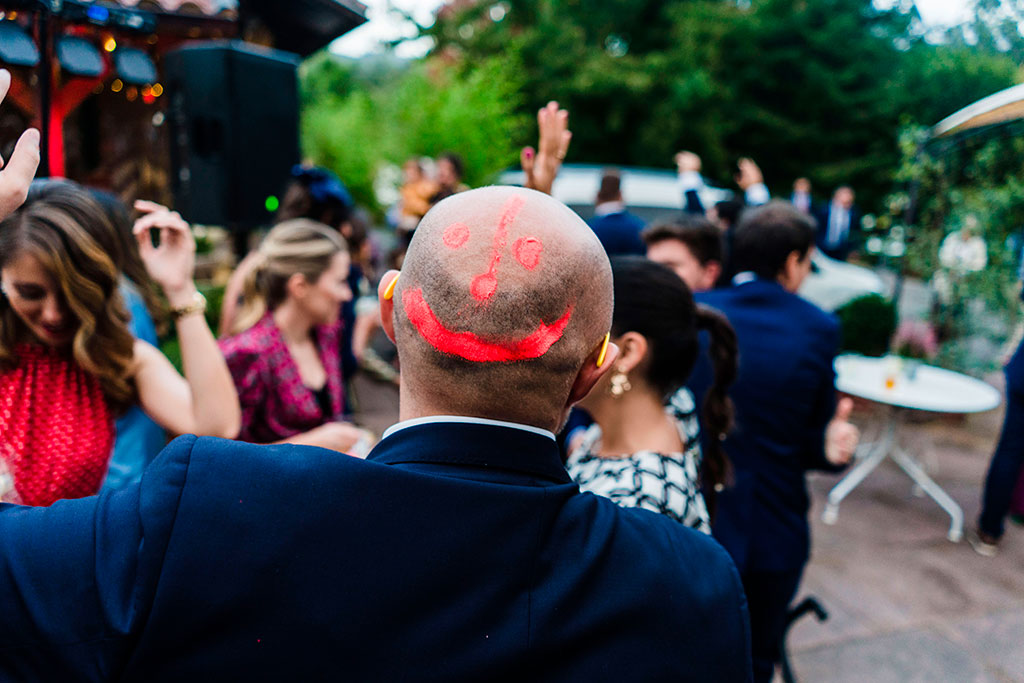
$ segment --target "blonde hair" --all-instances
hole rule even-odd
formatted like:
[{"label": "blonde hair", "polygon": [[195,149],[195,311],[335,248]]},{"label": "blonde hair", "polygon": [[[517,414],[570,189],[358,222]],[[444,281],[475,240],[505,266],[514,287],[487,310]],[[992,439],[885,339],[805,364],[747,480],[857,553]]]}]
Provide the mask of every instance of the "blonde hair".
[{"label": "blonde hair", "polygon": [[243,285],[243,303],[230,333],[236,334],[251,328],[269,311],[275,310],[287,297],[287,282],[294,274],[301,274],[308,282],[313,283],[328,269],[335,255],[347,251],[345,240],[338,232],[321,223],[307,219],[292,219],[279,224],[266,235],[257,252],[257,262],[247,276]]}]

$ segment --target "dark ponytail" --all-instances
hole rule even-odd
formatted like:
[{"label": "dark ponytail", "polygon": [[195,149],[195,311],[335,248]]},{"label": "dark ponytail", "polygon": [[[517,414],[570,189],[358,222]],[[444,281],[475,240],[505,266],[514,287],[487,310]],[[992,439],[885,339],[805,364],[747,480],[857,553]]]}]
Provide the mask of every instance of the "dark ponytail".
[{"label": "dark ponytail", "polygon": [[731,471],[722,443],[732,424],[733,409],[727,393],[737,374],[737,341],[732,327],[722,315],[708,308],[696,305],[690,289],[671,269],[637,256],[620,256],[611,259],[613,273],[615,302],[612,330],[614,337],[631,330],[644,336],[650,346],[645,364],[645,380],[666,400],[686,384],[696,363],[700,349],[698,331],[707,331],[710,337],[709,352],[713,363],[714,381],[702,405],[702,426],[709,438],[702,440],[708,444],[701,467],[701,477],[709,512],[713,517],[716,489],[729,483]]},{"label": "dark ponytail", "polygon": [[728,483],[731,477],[731,465],[722,444],[732,426],[733,418],[733,405],[728,396],[728,389],[736,379],[738,350],[735,332],[724,316],[705,306],[698,304],[696,313],[697,329],[708,331],[710,338],[709,352],[714,370],[714,380],[707,392],[702,407],[703,425],[708,437],[705,441],[709,448],[704,454],[701,472],[709,514],[714,517],[717,492]]}]

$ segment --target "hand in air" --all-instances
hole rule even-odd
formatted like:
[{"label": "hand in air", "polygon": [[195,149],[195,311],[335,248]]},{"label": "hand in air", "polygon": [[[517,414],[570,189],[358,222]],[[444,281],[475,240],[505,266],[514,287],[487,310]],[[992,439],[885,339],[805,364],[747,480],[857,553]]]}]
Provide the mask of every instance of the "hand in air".
[{"label": "hand in air", "polygon": [[739,172],[735,176],[737,185],[744,191],[754,185],[763,183],[763,175],[761,170],[757,164],[750,158],[741,158],[738,163]]},{"label": "hand in air", "polygon": [[675,155],[674,160],[677,166],[677,170],[681,174],[689,172],[701,172],[702,164],[700,157],[695,153],[688,151],[681,151]]},{"label": "hand in air", "polygon": [[524,185],[529,188],[550,194],[555,179],[568,150],[572,135],[568,128],[568,111],[560,109],[557,102],[552,101],[538,112],[539,141],[537,152],[531,147],[525,147],[521,152],[521,164],[526,177]]},{"label": "hand in air", "polygon": [[[134,208],[143,214],[135,223],[133,231],[139,247],[141,257],[151,277],[162,287],[173,307],[187,303],[194,289],[193,276],[196,245],[189,226],[180,215],[157,203],[140,200],[135,202]],[[151,234],[155,229],[159,235],[159,246],[153,247]]]},{"label": "hand in air", "polygon": [[839,403],[832,419],[827,426],[825,438],[825,454],[828,461],[834,465],[844,465],[849,463],[859,443],[860,435],[859,429],[848,421],[853,409],[853,401],[849,398],[844,398]]},{"label": "hand in air", "polygon": [[[0,157],[0,209],[0,220],[14,212],[25,200],[40,160],[40,132],[35,129],[28,129],[21,136],[7,164]],[[7,71],[0,68],[0,104],[5,99],[11,84],[11,74]]]}]

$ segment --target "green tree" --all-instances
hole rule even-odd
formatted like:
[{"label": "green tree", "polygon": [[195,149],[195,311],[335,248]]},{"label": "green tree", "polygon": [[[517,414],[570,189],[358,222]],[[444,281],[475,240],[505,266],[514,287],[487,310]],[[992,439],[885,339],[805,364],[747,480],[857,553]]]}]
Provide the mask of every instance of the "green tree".
[{"label": "green tree", "polygon": [[436,156],[449,150],[459,153],[466,162],[466,182],[471,185],[487,184],[519,158],[515,141],[523,137],[526,118],[522,113],[515,59],[485,59],[469,68],[449,69],[439,62],[427,61],[360,73],[357,67],[328,56],[320,56],[303,68],[302,144],[305,157],[338,173],[360,204],[379,210],[374,184],[383,165],[397,166],[412,156]]},{"label": "green tree", "polygon": [[668,167],[677,149],[692,149],[703,157],[707,174],[727,181],[740,155],[757,158],[775,192],[785,192],[792,177],[806,174],[822,188],[850,182],[871,202],[889,191],[899,159],[897,137],[901,124],[912,121],[930,124],[978,98],[1012,84],[1017,76],[1012,57],[992,49],[972,49],[948,36],[940,43],[927,42],[913,3],[903,2],[886,11],[869,0],[576,0],[509,0],[478,3],[460,12],[448,12],[423,32],[435,38],[436,52],[467,66],[497,54],[516,56],[523,64],[523,106],[526,113],[555,98],[571,109],[574,138],[569,160]]}]

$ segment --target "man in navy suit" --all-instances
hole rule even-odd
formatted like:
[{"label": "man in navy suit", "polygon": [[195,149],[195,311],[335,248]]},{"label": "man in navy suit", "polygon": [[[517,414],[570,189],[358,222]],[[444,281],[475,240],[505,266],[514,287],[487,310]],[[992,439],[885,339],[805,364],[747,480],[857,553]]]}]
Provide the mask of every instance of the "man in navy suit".
[{"label": "man in navy suit", "polygon": [[860,213],[854,204],[855,192],[848,186],[842,186],[836,189],[831,202],[819,211],[817,217],[818,222],[816,243],[819,249],[828,256],[838,260],[845,261],[856,244],[860,234]]},{"label": "man in navy suit", "polygon": [[644,255],[646,248],[640,234],[645,226],[644,222],[626,209],[621,190],[621,180],[618,171],[609,168],[602,175],[596,200],[594,217],[588,222],[609,256],[624,255]]},{"label": "man in navy suit", "polygon": [[[713,531],[738,564],[747,594],[750,612],[755,681],[770,681],[779,653],[787,609],[797,590],[811,547],[807,519],[809,501],[804,472],[809,469],[835,469],[850,459],[859,435],[847,421],[853,403],[847,398],[836,410],[833,362],[839,343],[838,321],[795,293],[810,270],[810,258],[814,243],[813,220],[786,202],[775,202],[746,213],[736,230],[734,256],[738,272],[731,287],[697,295],[697,301],[723,312],[736,331],[740,360],[737,378],[729,392],[735,408],[735,428],[723,445],[734,467],[734,484],[720,493]],[[705,357],[692,376],[690,386],[699,402],[710,385],[711,374]]]},{"label": "man in navy suit", "polygon": [[410,245],[403,271],[386,273],[380,287],[382,326],[396,342],[402,366],[400,419],[365,461],[321,449],[298,446],[260,446],[190,436],[174,441],[147,470],[142,481],[119,492],[37,508],[0,505],[0,681],[119,680],[127,681],[278,680],[749,680],[750,658],[747,612],[739,576],[729,556],[714,540],[649,511],[618,507],[607,499],[580,492],[563,469],[553,435],[570,409],[613,366],[618,350],[606,343],[612,312],[611,270],[600,244],[580,218],[547,195],[519,188],[485,188],[452,196],[427,213]]}]

